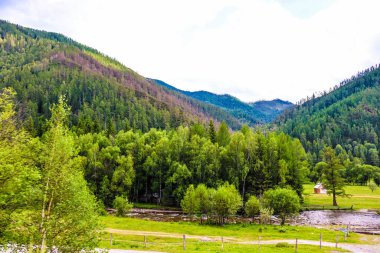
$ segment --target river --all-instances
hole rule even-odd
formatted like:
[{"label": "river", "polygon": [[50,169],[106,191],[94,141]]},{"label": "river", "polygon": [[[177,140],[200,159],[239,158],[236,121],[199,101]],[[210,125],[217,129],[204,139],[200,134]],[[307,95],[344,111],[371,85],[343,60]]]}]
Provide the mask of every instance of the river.
[{"label": "river", "polygon": [[301,225],[307,225],[317,227],[335,226],[345,228],[349,227],[350,231],[372,234],[380,234],[380,216],[375,212],[365,210],[361,211],[334,210],[333,210],[320,210],[316,211],[304,211],[292,221],[292,224]]}]

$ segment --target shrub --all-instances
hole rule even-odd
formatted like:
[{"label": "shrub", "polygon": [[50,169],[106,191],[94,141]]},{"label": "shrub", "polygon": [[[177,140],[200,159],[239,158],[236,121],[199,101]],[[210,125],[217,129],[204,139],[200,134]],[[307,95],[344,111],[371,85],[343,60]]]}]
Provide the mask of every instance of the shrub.
[{"label": "shrub", "polygon": [[129,203],[126,197],[118,196],[114,199],[113,203],[113,207],[117,210],[117,216],[124,216],[128,213],[129,213],[133,206],[133,204]]},{"label": "shrub", "polygon": [[254,196],[250,196],[248,200],[245,205],[245,212],[247,215],[247,216],[252,218],[252,222],[255,215],[259,214],[260,209],[260,205],[258,199]]},{"label": "shrub", "polygon": [[289,243],[285,242],[280,242],[276,244],[276,247],[281,248],[289,248],[290,247]]},{"label": "shrub", "polygon": [[269,208],[260,207],[260,223],[263,224],[269,224],[271,219],[271,217],[273,214],[273,210],[272,210]]},{"label": "shrub", "polygon": [[263,205],[264,207],[272,209],[275,214],[278,214],[281,220],[281,225],[284,225],[285,221],[287,217],[294,214],[299,212],[300,206],[300,200],[297,194],[293,190],[287,189],[278,188],[276,189],[272,189],[265,192],[263,198]]}]

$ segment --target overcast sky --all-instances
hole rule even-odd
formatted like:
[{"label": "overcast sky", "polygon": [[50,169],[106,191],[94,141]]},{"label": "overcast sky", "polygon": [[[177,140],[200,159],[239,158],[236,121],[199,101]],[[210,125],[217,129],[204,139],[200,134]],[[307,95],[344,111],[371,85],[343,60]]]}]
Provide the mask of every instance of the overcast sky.
[{"label": "overcast sky", "polygon": [[187,90],[206,90],[220,94],[229,93],[245,101],[279,98],[295,102],[317,91],[325,90],[365,68],[380,62],[380,1],[376,0],[199,0],[184,1],[180,0],[102,0],[0,0],[0,18],[29,27],[62,33],[115,58],[144,76],[160,79],[179,88]]}]

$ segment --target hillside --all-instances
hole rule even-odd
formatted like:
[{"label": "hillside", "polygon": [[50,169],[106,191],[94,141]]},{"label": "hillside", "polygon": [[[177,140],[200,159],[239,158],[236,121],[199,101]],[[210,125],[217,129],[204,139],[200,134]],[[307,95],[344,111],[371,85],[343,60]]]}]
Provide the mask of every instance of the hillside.
[{"label": "hillside", "polygon": [[147,131],[152,127],[162,129],[176,127],[184,123],[189,124],[200,121],[205,123],[212,119],[218,122],[225,120],[231,128],[238,128],[241,124],[237,119],[218,108],[188,98],[180,94],[175,93],[152,83],[137,73],[118,62],[100,53],[96,50],[80,44],[60,34],[36,30],[9,23],[4,21],[0,21],[0,88],[11,86],[17,91],[19,117],[26,122],[26,128],[38,135],[44,131],[46,119],[50,116],[49,111],[50,105],[57,102],[59,95],[64,94],[73,112],[69,125],[79,133],[94,132],[104,129],[112,132],[132,128],[138,130]]},{"label": "hillside", "polygon": [[345,149],[350,157],[359,157],[365,162],[374,165],[379,165],[379,159],[380,111],[380,67],[376,66],[361,72],[356,76],[344,81],[329,92],[323,92],[320,97],[313,96],[303,101],[297,106],[282,116],[278,122],[279,128],[289,134],[300,139],[305,148],[312,153],[314,162],[318,160],[319,153],[325,145],[336,147]]},{"label": "hillside", "polygon": [[293,104],[289,102],[278,99],[271,101],[259,101],[250,103],[246,103],[228,94],[220,95],[206,91],[193,91],[195,92],[181,90],[162,81],[154,79],[149,79],[156,83],[169,89],[206,103],[214,105],[225,110],[233,115],[243,122],[247,123],[251,125],[266,123],[270,123],[271,122],[286,109],[287,109],[293,106]]}]

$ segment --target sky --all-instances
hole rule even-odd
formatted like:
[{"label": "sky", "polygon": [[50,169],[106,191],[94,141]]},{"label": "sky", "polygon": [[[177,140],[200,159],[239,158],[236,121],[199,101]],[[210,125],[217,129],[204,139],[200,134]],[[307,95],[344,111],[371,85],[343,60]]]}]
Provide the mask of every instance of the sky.
[{"label": "sky", "polygon": [[327,90],[347,78],[368,67],[380,63],[380,1],[375,0],[168,0],[32,0],[0,0],[0,18],[28,27],[61,33],[70,37],[79,42],[92,47],[116,59],[146,77],[160,79],[178,88],[191,91],[205,90],[220,94],[231,94],[246,102],[279,98],[294,102],[320,91]]}]

